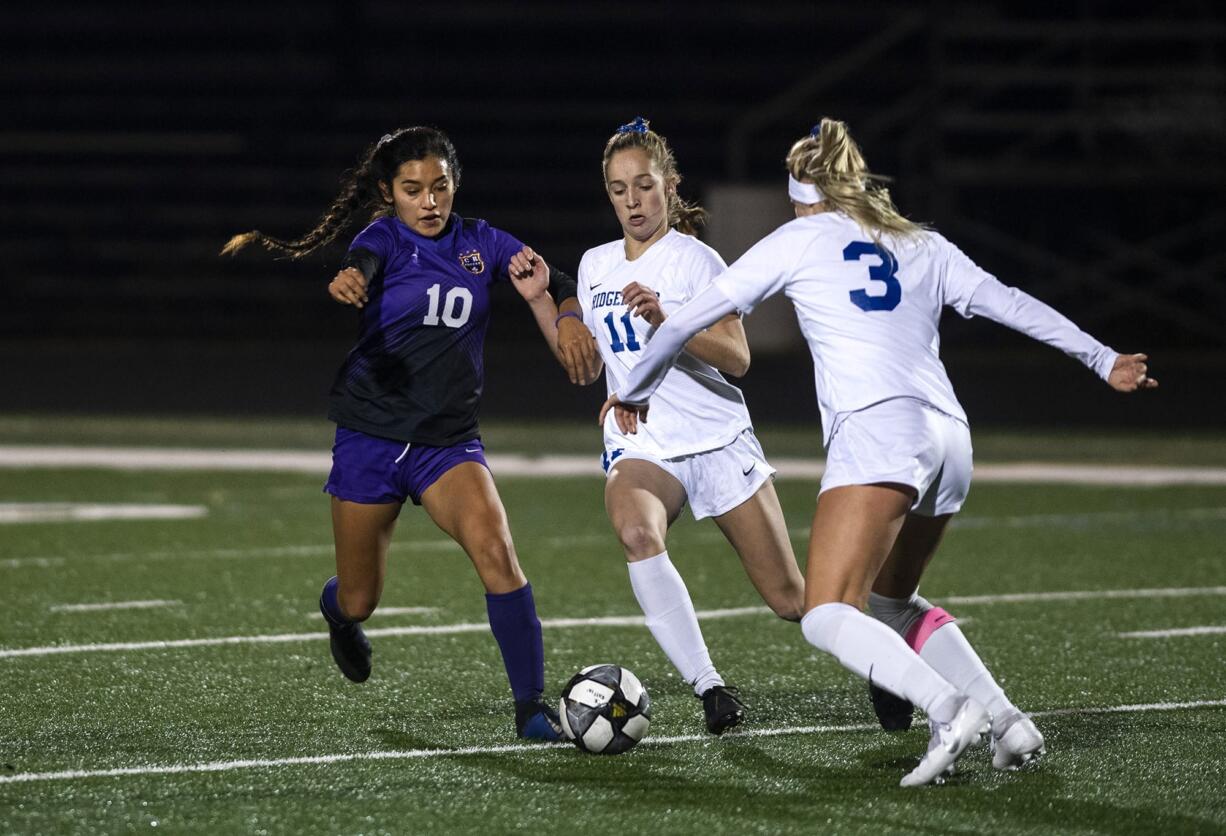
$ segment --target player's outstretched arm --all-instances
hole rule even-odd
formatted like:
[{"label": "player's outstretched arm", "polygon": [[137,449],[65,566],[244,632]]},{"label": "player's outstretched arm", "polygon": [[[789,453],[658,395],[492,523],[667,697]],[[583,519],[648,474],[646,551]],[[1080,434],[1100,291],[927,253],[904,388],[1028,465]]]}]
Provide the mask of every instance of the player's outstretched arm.
[{"label": "player's outstretched arm", "polygon": [[739,316],[733,314],[723,318],[705,330],[701,331],[688,341],[685,347],[686,352],[711,365],[722,372],[737,377],[743,377],[748,371],[750,364],[750,352],[743,324]]},{"label": "player's outstretched arm", "polygon": [[[685,345],[685,351],[722,372],[740,377],[748,371],[750,354],[744,329],[739,316],[734,314],[723,318],[708,328],[694,335]],[[661,326],[668,317],[655,291],[637,282],[631,282],[622,289],[623,301],[634,315],[641,317],[653,326]]]},{"label": "player's outstretched arm", "polygon": [[551,351],[566,371],[572,383],[587,385],[599,378],[602,366],[593,337],[578,312],[580,303],[573,296],[563,301],[560,311],[550,293],[550,269],[547,263],[527,246],[512,256],[508,267],[514,287],[528,303],[536,321]]},{"label": "player's outstretched arm", "polygon": [[1127,393],[1141,390],[1158,388],[1158,380],[1148,376],[1147,354],[1135,354],[1129,355],[1119,354],[1116,359],[1107,379],[1108,384],[1117,391]]},{"label": "player's outstretched arm", "polygon": [[966,305],[965,314],[983,316],[1058,349],[1082,363],[1114,387],[1110,377],[1120,357],[1115,351],[1079,328],[1075,323],[1046,304],[1016,288],[1007,286],[990,276],[982,280],[975,288]]},{"label": "player's outstretched arm", "polygon": [[572,384],[588,386],[598,380],[603,369],[603,361],[599,354],[594,336],[582,320],[580,304],[576,297],[571,297],[563,302],[559,309],[559,314],[555,321],[557,332],[557,352]]},{"label": "player's outstretched arm", "polygon": [[554,323],[558,313],[557,308],[548,291],[550,270],[543,258],[538,257],[530,247],[525,246],[522,250],[513,254],[507,267],[514,287],[527,303],[551,351],[561,360],[557,346],[557,333]]},{"label": "player's outstretched arm", "polygon": [[328,285],[329,295],[336,301],[342,304],[352,305],[360,309],[368,302],[367,285],[367,280],[364,274],[355,267],[341,268]]},{"label": "player's outstretched arm", "polygon": [[642,352],[621,389],[624,404],[645,404],[663,379],[688,341],[701,330],[736,312],[736,307],[717,285],[713,284],[705,288],[670,315],[654,333]]}]

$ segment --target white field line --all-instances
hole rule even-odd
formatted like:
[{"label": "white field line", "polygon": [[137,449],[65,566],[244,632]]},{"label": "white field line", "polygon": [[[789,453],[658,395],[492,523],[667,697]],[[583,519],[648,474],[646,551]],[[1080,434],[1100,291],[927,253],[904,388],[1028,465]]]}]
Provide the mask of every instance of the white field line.
[{"label": "white field line", "polygon": [[1215,625],[1213,626],[1205,626],[1159,630],[1124,632],[1116,634],[1121,638],[1162,638],[1207,635],[1217,635],[1226,634],[1226,626]]},{"label": "white field line", "polygon": [[1099,465],[1080,465],[1033,462],[1002,464],[987,463],[975,466],[973,479],[978,482],[999,483],[1053,483],[1126,487],[1184,485],[1226,485],[1226,468],[1153,466]]},{"label": "white field line", "polygon": [[1121,523],[1126,529],[1136,525],[1149,526],[1175,520],[1217,520],[1226,519],[1226,508],[1220,507],[1182,509],[1153,509],[1126,511],[1111,511],[1068,514],[1042,514],[1007,516],[955,516],[951,522],[952,527],[962,529],[1054,527],[1069,528],[1088,528],[1110,523]]},{"label": "white field line", "polygon": [[61,557],[33,557],[31,558],[16,558],[0,560],[0,568],[12,569],[23,568],[49,568],[61,566],[66,563],[66,559]]},{"label": "white field line", "polygon": [[136,600],[133,601],[64,604],[54,605],[48,608],[50,612],[89,612],[128,609],[146,609],[178,606],[182,602],[177,600]]},{"label": "white field line", "polygon": [[74,468],[128,470],[191,470],[266,471],[326,474],[330,468],[330,453],[314,451],[263,451],[257,450],[160,448],[23,446],[0,446],[0,467],[65,469]]},{"label": "white field line", "polygon": [[[229,548],[174,551],[159,551],[146,553],[132,552],[111,553],[92,555],[74,555],[73,561],[102,561],[206,559],[288,558],[323,556],[333,556],[335,548],[333,544],[319,544],[245,548]],[[460,551],[460,545],[449,539],[406,540],[393,544],[393,556],[411,555],[416,552],[437,552]],[[39,556],[0,560],[0,568],[48,567],[62,565],[69,559],[59,556]]]},{"label": "white field line", "polygon": [[[153,641],[55,645],[35,647],[0,649],[0,658],[81,653],[157,650],[229,645],[288,643],[322,640],[327,635],[322,632],[310,632]],[[973,596],[946,596],[939,599],[942,604],[961,605],[1005,603],[1019,603],[1128,598],[1164,598],[1226,595],[1226,587],[1205,587],[1025,593]],[[417,625],[366,629],[366,635],[373,637],[461,634],[489,630],[486,622],[441,625]],[[642,615],[541,619],[542,627],[550,628],[643,626],[645,622]],[[696,615],[703,620],[756,615],[769,615],[772,611],[766,606],[699,610]],[[429,608],[399,608],[411,611]],[[391,608],[393,615],[397,608]]]},{"label": "white field line", "polygon": [[[1057,514],[1044,514],[993,516],[959,514],[951,520],[950,527],[959,530],[982,529],[1039,528],[1091,529],[1108,524],[1118,524],[1124,530],[1154,530],[1174,521],[1214,521],[1226,519],[1226,507],[1207,507],[1203,508],[1169,509],[1163,508],[1126,511],[1112,511]],[[797,526],[788,529],[789,536],[794,539],[807,539],[811,532],[810,526]]]},{"label": "white field line", "polygon": [[[996,517],[967,515],[956,517],[951,524],[958,528],[1008,528],[1053,527],[1085,528],[1095,524],[1117,522],[1151,528],[1151,522],[1161,523],[1173,520],[1226,520],[1226,508],[1210,507],[1187,509],[1159,509],[1125,512],[1095,512],[1076,514],[1044,514]],[[242,548],[228,548],[140,553],[130,552],[74,556],[73,560],[142,560],[309,557],[334,554],[333,544],[319,544]],[[606,544],[616,551],[611,533],[588,533],[544,538],[543,543],[550,548]],[[399,541],[392,547],[399,553],[460,551],[458,544],[448,538]],[[0,559],[0,569],[30,567],[47,568],[64,564],[67,559],[59,555]],[[689,537],[700,542],[722,542],[725,538],[719,530],[703,529],[689,533]],[[790,538],[802,540],[809,536],[810,528],[805,526],[789,528]]]},{"label": "white field line", "polygon": [[[187,764],[150,765],[90,770],[69,770],[53,772],[29,772],[0,776],[0,785],[7,784],[138,776],[153,776],[226,772],[239,770],[307,765],[325,765],[337,763],[424,759],[499,754],[531,754],[570,747],[569,743],[528,743],[441,749],[396,750],[280,758],[234,760]],[[1033,712],[1031,716],[1068,716],[1188,710],[1226,706],[1226,699],[1175,703],[1159,703],[1081,708],[1067,708]],[[722,745],[735,745],[739,739],[785,736],[876,731],[878,724],[803,726],[740,730],[720,741]],[[639,745],[647,747],[698,742],[711,743],[710,735],[688,734],[665,737],[648,737]]]},{"label": "white field line", "polygon": [[[432,614],[438,612],[439,608],[435,607],[413,606],[405,606],[403,607],[379,607],[377,611],[378,615],[383,616],[418,615]],[[316,618],[323,618],[322,613],[317,610],[311,615]]]},{"label": "white field line", "polygon": [[1191,588],[1163,588],[1108,590],[1062,591],[964,596],[939,596],[938,600],[943,604],[965,605],[1005,603],[1027,603],[1105,599],[1156,598],[1170,598],[1226,595],[1226,586]]},{"label": "white field line", "polygon": [[[406,606],[402,607],[386,607],[380,606],[376,612],[377,617],[412,615],[429,615],[441,611],[436,607]],[[325,616],[317,609],[311,612],[303,614],[305,618],[314,621],[321,621]]]},{"label": "white field line", "polygon": [[[177,551],[129,552],[94,554],[78,554],[71,557],[73,561],[104,561],[206,559],[291,558],[334,555],[335,545],[330,543],[243,548],[196,549]],[[392,557],[409,557],[420,552],[462,552],[458,543],[448,538],[432,539],[403,539],[392,543]],[[578,534],[572,537],[550,537],[542,540],[548,548],[561,548],[579,545],[592,545],[607,544],[620,557],[621,551],[612,533],[602,534]],[[61,555],[0,559],[0,568],[46,568],[63,565],[68,559]],[[723,535],[716,531],[713,537],[723,541]]]},{"label": "white field line", "polygon": [[[176,640],[58,645],[0,650],[0,658],[58,655],[62,654],[175,649],[181,648],[249,644],[288,643],[324,640],[328,633],[317,631],[306,633],[291,633]],[[366,636],[373,637],[455,634],[489,631],[488,622],[442,625],[420,625],[366,629]],[[604,627],[641,626],[645,624],[643,615],[577,618],[542,619],[541,623],[544,628]],[[765,614],[770,610],[765,607],[738,608],[698,611],[697,616],[703,620]]]},{"label": "white field line", "polygon": [[84,522],[114,520],[197,519],[208,515],[208,508],[204,506],[169,505],[165,504],[118,504],[57,502],[53,503],[0,503],[0,524],[42,523],[47,522]]},{"label": "white field line", "polygon": [[[44,446],[0,445],[0,468],[78,468],[132,470],[227,470],[304,473],[322,476],[330,470],[330,456],[327,452],[266,450]],[[1118,485],[1174,485],[1185,484],[1226,485],[1226,468],[1107,465],[1080,465],[1025,462],[1003,464],[986,463],[975,466],[975,479],[980,482],[1022,482]],[[598,455],[549,455],[491,454],[488,459],[493,474],[504,477],[575,476],[602,477]],[[776,458],[771,461],[780,478],[817,480],[824,471],[824,464],[815,458]]]}]

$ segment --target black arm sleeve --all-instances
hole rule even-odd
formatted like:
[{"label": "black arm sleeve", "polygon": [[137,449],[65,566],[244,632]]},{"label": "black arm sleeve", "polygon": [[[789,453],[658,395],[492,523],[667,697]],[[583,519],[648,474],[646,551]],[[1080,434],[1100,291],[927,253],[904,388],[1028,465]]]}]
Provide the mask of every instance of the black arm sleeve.
[{"label": "black arm sleeve", "polygon": [[359,247],[348,251],[341,262],[341,270],[352,267],[361,271],[368,281],[373,279],[379,269],[381,258],[373,252],[364,248]]},{"label": "black arm sleeve", "polygon": [[577,297],[577,282],[574,277],[558,268],[550,265],[550,280],[549,291],[556,305],[560,306],[566,299]]}]

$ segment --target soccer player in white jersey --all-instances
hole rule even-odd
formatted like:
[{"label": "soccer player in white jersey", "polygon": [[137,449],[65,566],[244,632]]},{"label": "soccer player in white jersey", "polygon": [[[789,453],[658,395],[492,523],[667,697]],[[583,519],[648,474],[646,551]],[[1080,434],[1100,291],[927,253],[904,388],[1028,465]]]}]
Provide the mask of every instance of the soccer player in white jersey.
[{"label": "soccer player in white jersey", "polygon": [[[743,721],[746,709],[736,689],[727,685],[711,659],[686,584],[670,560],[665,542],[668,529],[688,502],[696,520],[711,516],[741,559],[748,576],[770,608],[782,618],[798,621],[802,613],[803,585],[771,478],[774,473],[758,443],[740,390],[728,383],[720,372],[743,376],[749,365],[749,351],[740,318],[732,311],[686,343],[657,392],[651,427],[636,435],[622,432],[611,415],[604,425],[607,514],[624,549],[633,590],[654,638],[703,704],[707,729],[717,735]],[[602,158],[606,190],[623,230],[623,237],[585,252],[578,271],[580,313],[564,304],[561,317],[537,318],[552,345],[560,318],[579,315],[595,335],[610,393],[621,388],[652,334],[674,309],[701,290],[726,267],[719,254],[690,235],[706,212],[678,197],[676,161],[666,141],[640,117],[609,138]],[[584,382],[593,382],[600,372],[597,366]]]},{"label": "soccer player in white jersey", "polygon": [[[948,614],[917,595],[920,576],[970,489],[971,446],[966,415],[956,398],[938,354],[939,313],[947,304],[963,316],[982,315],[1054,346],[1081,361],[1116,390],[1129,392],[1158,386],[1147,374],[1146,355],[1118,355],[1043,303],[994,279],[943,237],[903,218],[867,166],[843,123],[825,118],[812,133],[794,144],[788,156],[789,192],[797,217],[763,239],[659,328],[622,386],[606,402],[601,419],[611,410],[624,433],[649,428],[647,406],[683,345],[694,334],[734,312],[747,312],[770,295],[783,291],[792,301],[814,360],[817,392],[828,453],[809,543],[803,633],[809,641],[876,686],[923,708],[933,730],[928,750],[902,786],[939,782],[964,750],[990,729],[994,767],[1012,770],[1043,752],[1044,740],[1032,721],[1011,703]],[[859,610],[867,598],[872,618]]]}]

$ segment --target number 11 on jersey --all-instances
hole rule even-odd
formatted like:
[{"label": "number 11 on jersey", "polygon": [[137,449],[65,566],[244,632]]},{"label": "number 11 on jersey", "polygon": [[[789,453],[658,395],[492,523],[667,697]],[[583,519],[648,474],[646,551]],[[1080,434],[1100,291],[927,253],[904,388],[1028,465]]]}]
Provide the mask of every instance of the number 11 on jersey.
[{"label": "number 11 on jersey", "polygon": [[603,319],[609,329],[611,346],[614,353],[619,353],[625,350],[639,351],[641,347],[637,340],[631,321],[631,314],[628,310],[619,320],[624,325],[625,338],[624,343],[618,330],[614,313],[611,312]]}]

